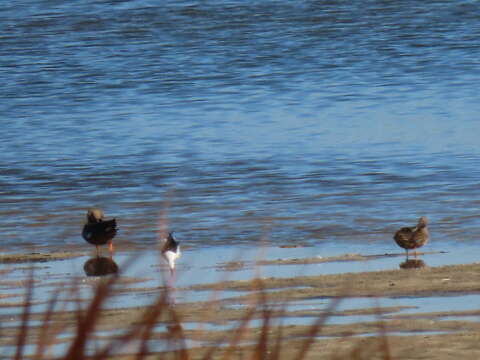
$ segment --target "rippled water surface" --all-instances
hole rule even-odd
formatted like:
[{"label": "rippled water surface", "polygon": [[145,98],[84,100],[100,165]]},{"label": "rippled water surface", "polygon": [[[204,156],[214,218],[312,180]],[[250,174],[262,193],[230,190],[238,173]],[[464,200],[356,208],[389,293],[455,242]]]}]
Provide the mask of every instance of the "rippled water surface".
[{"label": "rippled water surface", "polygon": [[332,241],[342,248],[354,242],[396,247],[390,237],[399,225],[413,224],[421,214],[431,218],[432,244],[477,242],[480,234],[479,145],[480,26],[477,1],[312,1],[262,0],[150,1],[146,0],[69,2],[36,0],[5,3],[0,12],[0,118],[2,126],[0,146],[0,221],[2,244],[81,244],[80,231],[86,209],[93,205],[104,207],[107,216],[116,216],[121,228],[117,241],[154,242],[161,209],[168,209],[169,224],[181,241],[192,246],[223,244],[255,244],[263,236],[275,243],[299,242],[321,246]]}]

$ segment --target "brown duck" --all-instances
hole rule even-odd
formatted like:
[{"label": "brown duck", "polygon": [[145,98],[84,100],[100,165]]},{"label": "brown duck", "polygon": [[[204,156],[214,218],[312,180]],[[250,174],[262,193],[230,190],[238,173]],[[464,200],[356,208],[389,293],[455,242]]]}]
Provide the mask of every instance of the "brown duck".
[{"label": "brown duck", "polygon": [[404,227],[397,231],[394,236],[394,239],[398,245],[406,250],[408,258],[408,251],[412,249],[416,249],[424,245],[428,242],[429,238],[428,225],[428,219],[424,216],[422,216],[415,227]]},{"label": "brown duck", "polygon": [[98,254],[98,246],[107,244],[108,242],[110,253],[114,252],[113,251],[113,247],[112,240],[116,235],[117,231],[116,219],[104,220],[104,214],[102,210],[97,208],[88,210],[87,215],[87,222],[83,228],[82,235],[85,240],[91,244],[95,245],[97,249],[97,256]]}]

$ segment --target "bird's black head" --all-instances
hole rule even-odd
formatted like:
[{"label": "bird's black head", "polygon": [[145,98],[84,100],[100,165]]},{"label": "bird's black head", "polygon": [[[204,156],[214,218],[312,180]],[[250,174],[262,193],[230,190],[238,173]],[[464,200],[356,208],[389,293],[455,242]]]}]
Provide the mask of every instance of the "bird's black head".
[{"label": "bird's black head", "polygon": [[173,235],[173,231],[168,233],[167,242],[168,243],[175,246],[179,243],[178,242],[174,237]]}]

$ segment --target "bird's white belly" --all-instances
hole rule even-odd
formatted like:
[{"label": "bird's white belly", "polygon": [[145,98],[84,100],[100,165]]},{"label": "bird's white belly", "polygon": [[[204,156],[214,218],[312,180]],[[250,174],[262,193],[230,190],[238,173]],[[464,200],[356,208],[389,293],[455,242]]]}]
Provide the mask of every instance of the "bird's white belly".
[{"label": "bird's white belly", "polygon": [[168,263],[169,267],[173,270],[175,267],[175,261],[181,256],[180,247],[178,247],[176,252],[171,251],[167,251],[163,254]]}]

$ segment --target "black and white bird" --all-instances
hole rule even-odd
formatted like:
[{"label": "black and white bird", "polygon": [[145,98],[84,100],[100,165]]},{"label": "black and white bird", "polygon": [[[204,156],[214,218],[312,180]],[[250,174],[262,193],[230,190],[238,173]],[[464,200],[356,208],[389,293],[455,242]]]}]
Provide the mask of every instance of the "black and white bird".
[{"label": "black and white bird", "polygon": [[110,252],[111,254],[113,251],[113,245],[112,241],[116,234],[117,230],[116,219],[104,220],[104,215],[103,210],[97,208],[93,208],[88,210],[87,215],[87,221],[83,228],[82,235],[85,240],[89,243],[95,245],[97,249],[97,257],[98,255],[98,246],[108,244]]},{"label": "black and white bird", "polygon": [[180,247],[179,242],[175,240],[172,232],[169,232],[168,236],[162,240],[161,247],[161,253],[163,257],[167,262],[171,273],[173,275],[175,271],[176,260],[181,256]]}]

